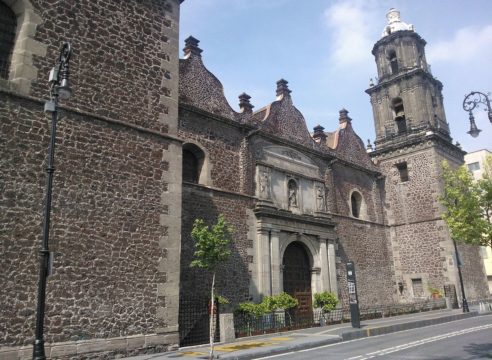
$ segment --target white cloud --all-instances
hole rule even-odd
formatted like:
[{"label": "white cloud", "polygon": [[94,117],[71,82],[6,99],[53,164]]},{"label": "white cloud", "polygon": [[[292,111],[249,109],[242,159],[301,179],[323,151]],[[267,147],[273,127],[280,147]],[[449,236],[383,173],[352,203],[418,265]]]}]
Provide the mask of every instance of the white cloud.
[{"label": "white cloud", "polygon": [[371,63],[371,50],[374,43],[373,33],[378,24],[376,20],[375,11],[372,1],[349,0],[351,1],[340,1],[330,6],[325,12],[326,23],[333,30],[333,45],[331,59],[336,66],[350,66]]},{"label": "white cloud", "polygon": [[444,61],[456,63],[462,63],[470,61],[476,62],[482,60],[488,63],[492,60],[492,25],[488,25],[480,28],[476,27],[466,27],[458,30],[452,39],[439,42],[429,46],[427,56],[430,62],[435,62]]}]

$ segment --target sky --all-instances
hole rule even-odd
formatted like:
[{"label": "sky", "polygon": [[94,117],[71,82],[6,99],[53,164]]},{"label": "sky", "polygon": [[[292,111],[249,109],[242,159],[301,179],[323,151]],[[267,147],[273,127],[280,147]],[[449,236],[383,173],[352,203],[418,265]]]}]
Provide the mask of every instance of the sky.
[{"label": "sky", "polygon": [[223,84],[226,97],[234,110],[238,111],[238,95],[245,92],[252,97],[251,102],[257,110],[275,100],[276,81],[283,78],[288,81],[294,104],[305,117],[309,130],[320,123],[328,131],[334,131],[338,124],[338,111],[343,108],[348,110],[355,130],[366,144],[368,138],[373,142],[375,138],[372,110],[366,90],[369,86],[369,80],[377,75],[376,65],[371,51],[387,23],[386,14],[391,7],[400,10],[402,21],[414,25],[416,32],[427,41],[426,57],[434,76],[443,83],[444,106],[452,137],[468,152],[484,149],[492,149],[492,126],[483,107],[474,111],[477,125],[482,131],[477,139],[466,133],[469,129],[468,113],[463,110],[464,96],[472,91],[492,92],[492,0],[392,0],[186,0],[181,4],[180,25],[180,48],[184,48],[184,39],[191,35],[199,40],[204,64]]}]

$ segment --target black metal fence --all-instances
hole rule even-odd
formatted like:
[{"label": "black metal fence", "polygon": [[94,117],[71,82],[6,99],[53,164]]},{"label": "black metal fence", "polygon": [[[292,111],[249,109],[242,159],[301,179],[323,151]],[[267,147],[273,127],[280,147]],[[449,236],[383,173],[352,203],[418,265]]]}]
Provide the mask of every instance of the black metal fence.
[{"label": "black metal fence", "polygon": [[488,297],[490,298],[486,298],[477,300],[469,300],[468,303],[470,306],[473,305],[488,304],[492,304],[492,297]]},{"label": "black metal fence", "polygon": [[[204,344],[209,342],[210,327],[210,299],[205,297],[200,297],[198,298],[188,298],[180,300],[179,317],[180,347],[187,346]],[[220,341],[219,316],[219,304],[215,303],[215,312],[216,312],[214,324],[214,341]]]},{"label": "black metal fence", "polygon": [[[241,337],[299,329],[304,328],[321,326],[350,321],[350,308],[340,308],[324,314],[319,310],[315,310],[308,316],[293,316],[288,312],[278,312],[265,315],[257,318],[243,314],[235,314],[234,318],[235,332],[236,338]],[[360,307],[360,320],[366,320],[387,317],[446,308],[446,300],[441,298],[406,304],[382,305],[378,305],[370,307]]]}]

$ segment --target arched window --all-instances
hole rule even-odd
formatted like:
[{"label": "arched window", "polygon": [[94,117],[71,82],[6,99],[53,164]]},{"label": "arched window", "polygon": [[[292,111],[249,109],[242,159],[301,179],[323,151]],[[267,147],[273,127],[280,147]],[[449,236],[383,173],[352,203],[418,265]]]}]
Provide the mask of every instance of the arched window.
[{"label": "arched window", "polygon": [[392,49],[389,53],[389,60],[392,74],[394,75],[398,73],[399,72],[398,61],[396,56],[396,52],[393,50]]},{"label": "arched window", "polygon": [[8,79],[9,75],[9,71],[12,53],[13,52],[16,30],[17,25],[16,16],[12,10],[4,3],[0,0],[0,78]]},{"label": "arched window", "polygon": [[351,212],[353,217],[359,218],[361,214],[362,198],[361,194],[359,192],[355,191],[354,191],[351,196]]},{"label": "arched window", "polygon": [[392,100],[392,104],[394,113],[394,118],[396,125],[398,134],[401,134],[406,132],[407,130],[405,114],[405,112],[402,99],[398,97]]},{"label": "arched window", "polygon": [[195,183],[199,183],[204,160],[205,156],[203,151],[197,146],[193,144],[184,144],[183,147],[182,161],[183,159],[182,168],[182,177],[183,181],[188,182]]}]

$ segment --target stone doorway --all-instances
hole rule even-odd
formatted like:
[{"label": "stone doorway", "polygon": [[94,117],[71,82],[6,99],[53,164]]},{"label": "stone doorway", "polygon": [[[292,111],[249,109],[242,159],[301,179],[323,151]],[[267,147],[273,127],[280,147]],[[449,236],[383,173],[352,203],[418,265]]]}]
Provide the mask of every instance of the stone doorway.
[{"label": "stone doorway", "polygon": [[303,244],[296,241],[288,245],[283,256],[283,290],[298,300],[299,304],[297,308],[290,311],[290,315],[295,323],[306,322],[311,322],[313,317],[312,302],[311,279],[311,267],[308,254]]}]

